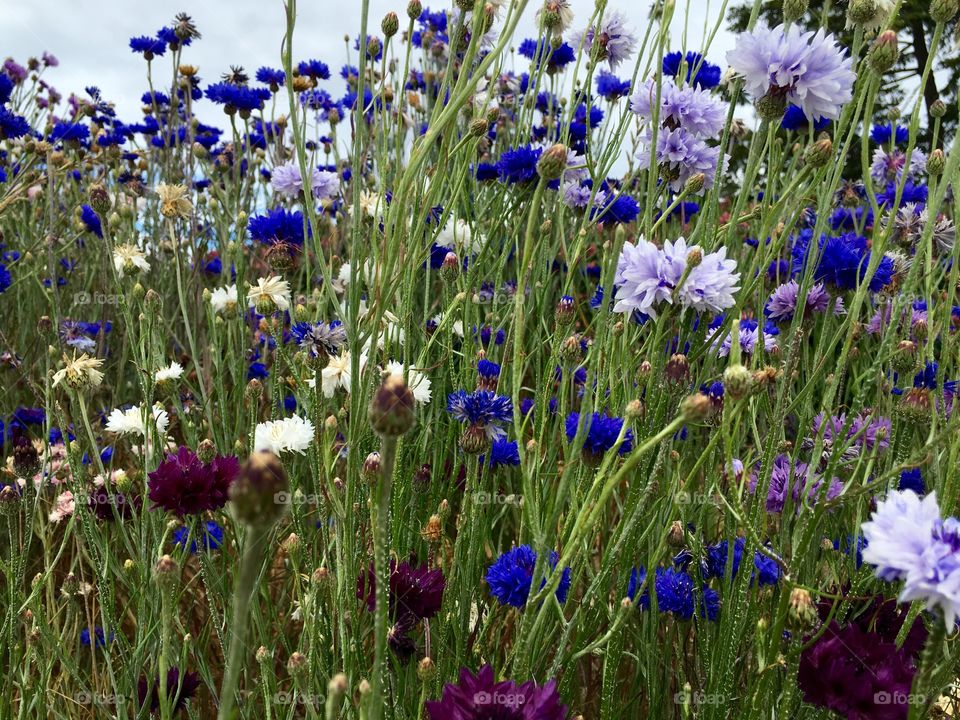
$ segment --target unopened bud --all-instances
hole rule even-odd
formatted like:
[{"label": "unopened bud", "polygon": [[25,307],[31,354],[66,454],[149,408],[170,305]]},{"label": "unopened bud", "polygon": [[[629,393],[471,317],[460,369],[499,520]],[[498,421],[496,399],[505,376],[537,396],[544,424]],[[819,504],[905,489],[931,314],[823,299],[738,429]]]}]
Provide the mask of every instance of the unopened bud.
[{"label": "unopened bud", "polygon": [[706,418],[712,410],[712,404],[710,398],[706,395],[702,393],[696,393],[685,398],[682,402],[680,408],[681,413],[686,420],[691,421],[698,421]]},{"label": "unopened bud", "polygon": [[537,171],[540,177],[547,181],[559,179],[563,174],[567,167],[568,159],[568,153],[567,148],[562,144],[558,143],[543,151],[539,159],[537,165]]},{"label": "unopened bud", "polygon": [[830,138],[823,138],[818,140],[808,147],[805,153],[805,162],[812,167],[824,167],[833,157],[833,145]]},{"label": "unopened bud", "polygon": [[797,21],[803,16],[807,9],[808,5],[808,0],[784,0],[782,9],[785,22],[790,23]]},{"label": "unopened bud", "polygon": [[391,11],[386,14],[382,21],[381,26],[383,33],[386,38],[391,38],[397,33],[399,26],[399,21],[396,13]]},{"label": "unopened bud", "polygon": [[936,23],[946,23],[953,19],[960,8],[960,0],[933,0],[930,4],[930,16]]},{"label": "unopened bud", "polygon": [[395,437],[402,435],[412,428],[416,421],[415,400],[412,392],[403,379],[399,375],[391,374],[384,381],[374,394],[368,410],[368,417],[374,431],[382,436]]},{"label": "unopened bud", "polygon": [[945,166],[945,156],[942,149],[937,148],[931,152],[927,160],[926,168],[927,172],[930,176],[939,176],[944,172]]},{"label": "unopened bud", "polygon": [[882,74],[888,71],[893,67],[897,60],[899,55],[898,44],[896,33],[892,30],[885,30],[875,40],[870,50],[868,57],[868,61],[872,69],[878,74]]},{"label": "unopened bud", "polygon": [[287,475],[279,458],[268,450],[252,453],[241,468],[238,476],[229,489],[229,496],[235,515],[239,521],[251,526],[266,528],[271,526],[287,512],[289,504],[289,483]]}]

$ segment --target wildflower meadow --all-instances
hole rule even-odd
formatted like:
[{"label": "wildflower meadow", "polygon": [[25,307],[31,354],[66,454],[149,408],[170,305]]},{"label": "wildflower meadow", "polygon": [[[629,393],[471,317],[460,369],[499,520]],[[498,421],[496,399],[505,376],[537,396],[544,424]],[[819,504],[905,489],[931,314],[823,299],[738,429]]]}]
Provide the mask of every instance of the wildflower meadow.
[{"label": "wildflower meadow", "polygon": [[0,591],[1,720],[110,718],[447,720],[790,719],[906,720],[957,717],[960,605],[960,419],[960,271],[956,241],[960,0],[655,0],[639,23],[632,0],[398,0],[395,11],[376,18],[365,0],[341,48],[318,47],[293,0],[261,7],[286,19],[272,66],[245,67],[241,46],[220,48],[222,67],[191,64],[205,29],[185,11],[129,40],[128,62],[142,80],[141,112],[126,116],[99,87],[57,89],[57,47],[5,61],[0,69]]}]

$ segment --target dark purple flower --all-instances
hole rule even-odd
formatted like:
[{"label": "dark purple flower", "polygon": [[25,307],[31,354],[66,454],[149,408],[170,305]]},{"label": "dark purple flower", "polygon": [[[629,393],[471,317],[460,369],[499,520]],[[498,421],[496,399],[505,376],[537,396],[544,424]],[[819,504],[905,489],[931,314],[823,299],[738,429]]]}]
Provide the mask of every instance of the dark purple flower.
[{"label": "dark purple flower", "polygon": [[[198,673],[185,672],[181,680],[180,668],[172,667],[167,672],[166,683],[167,697],[171,699],[174,712],[185,708],[187,701],[193,697],[201,683]],[[138,683],[138,706],[142,708],[149,708],[151,713],[157,712],[160,707],[159,679],[155,678],[149,686],[146,676],[141,676]]]},{"label": "dark purple flower", "polygon": [[[440,611],[445,585],[445,579],[441,570],[437,569],[432,570],[426,565],[415,567],[406,562],[399,563],[391,561],[390,587],[389,592],[390,617],[396,621],[409,619],[420,620],[435,616]],[[370,612],[374,612],[376,606],[375,589],[376,580],[373,566],[362,572],[358,580],[357,597],[364,600]]]},{"label": "dark purple flower", "polygon": [[188,448],[182,445],[176,454],[169,454],[156,470],[149,474],[149,498],[155,505],[180,516],[197,514],[222,508],[228,500],[228,488],[239,472],[239,461],[233,456],[217,456],[206,465]]},{"label": "dark purple flower", "polygon": [[486,664],[475,676],[466,668],[461,669],[459,683],[446,683],[441,700],[426,702],[426,709],[430,720],[565,720],[568,716],[567,706],[562,705],[554,679],[539,687],[532,681],[519,684],[509,680],[496,682],[492,667]]}]

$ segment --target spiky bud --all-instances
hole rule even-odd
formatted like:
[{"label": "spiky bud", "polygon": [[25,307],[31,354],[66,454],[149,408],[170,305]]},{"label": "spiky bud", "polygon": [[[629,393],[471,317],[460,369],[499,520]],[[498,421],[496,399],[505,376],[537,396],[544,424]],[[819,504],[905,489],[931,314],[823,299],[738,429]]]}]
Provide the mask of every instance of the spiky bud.
[{"label": "spiky bud", "polygon": [[540,177],[545,180],[550,181],[558,179],[562,176],[567,167],[568,159],[568,150],[563,144],[558,143],[553,145],[542,153],[537,164],[537,171]]},{"label": "spiky bud", "polygon": [[834,156],[832,140],[829,138],[821,138],[807,148],[804,156],[806,163],[812,167],[822,167],[829,163]]},{"label": "spiky bud", "polygon": [[926,169],[929,176],[938,176],[944,173],[945,167],[945,156],[942,149],[937,148],[931,152],[927,160]]},{"label": "spiky bud", "polygon": [[270,451],[261,451],[251,454],[241,468],[237,478],[229,489],[229,495],[235,517],[240,521],[252,527],[266,528],[271,526],[287,512],[289,505],[289,483],[287,475],[279,458]]},{"label": "spiky bud", "polygon": [[806,11],[808,6],[808,0],[784,0],[782,9],[783,13],[784,21],[790,23],[794,22],[800,19]]},{"label": "spiky bud", "polygon": [[898,41],[896,33],[892,30],[885,30],[875,40],[870,50],[868,57],[868,61],[872,69],[878,74],[883,74],[890,70],[896,62],[899,56]]},{"label": "spiky bud", "polygon": [[726,393],[735,401],[740,399],[749,395],[753,388],[753,374],[745,367],[740,363],[730,365],[724,370],[723,379]]},{"label": "spiky bud", "polygon": [[699,421],[707,418],[712,410],[712,403],[709,397],[703,393],[695,393],[685,398],[682,402],[680,408],[681,413],[686,420],[691,421]]},{"label": "spiky bud", "polygon": [[933,0],[930,4],[930,15],[933,20],[938,23],[946,23],[953,19],[960,8],[960,0]]},{"label": "spiky bud", "polygon": [[392,11],[386,14],[381,23],[381,28],[385,37],[390,38],[396,34],[399,28],[399,20],[397,14]]},{"label": "spiky bud", "polygon": [[416,418],[415,407],[415,400],[412,392],[402,377],[391,373],[373,395],[368,412],[368,417],[374,431],[382,436],[395,437],[402,435],[411,429],[415,423]]}]

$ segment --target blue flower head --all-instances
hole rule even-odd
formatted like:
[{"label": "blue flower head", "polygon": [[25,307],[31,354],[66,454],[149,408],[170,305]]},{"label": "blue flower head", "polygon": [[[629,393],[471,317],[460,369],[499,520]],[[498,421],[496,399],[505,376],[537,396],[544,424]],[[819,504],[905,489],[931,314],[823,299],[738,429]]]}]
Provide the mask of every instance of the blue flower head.
[{"label": "blue flower head", "polygon": [[[485,578],[492,595],[502,604],[521,608],[525,606],[530,592],[537,554],[529,545],[521,545],[503,554],[489,567]],[[555,593],[557,600],[561,603],[565,602],[571,582],[571,568],[564,568],[559,585]],[[559,559],[557,552],[551,552],[549,563],[551,570],[555,569]],[[546,582],[546,577],[541,582],[540,587],[544,586]]]},{"label": "blue flower head", "polygon": [[[201,542],[204,550],[210,551],[219,549],[223,545],[224,537],[223,528],[216,522],[212,520],[206,520],[201,529],[202,538]],[[191,533],[187,526],[181,526],[174,531],[173,538],[174,545],[182,549],[188,548],[188,542],[190,554],[196,554],[200,548],[196,533]]]},{"label": "blue flower head", "polygon": [[469,394],[463,389],[448,395],[447,411],[459,422],[482,428],[491,440],[502,438],[505,434],[503,427],[513,419],[513,405],[511,399],[488,390],[479,390]]},{"label": "blue flower head", "polygon": [[[256,215],[249,219],[248,229],[252,238],[266,245],[280,244],[302,246],[304,241],[304,218],[302,213],[298,211],[289,211],[282,208],[276,208],[263,215]],[[310,231],[308,226],[307,233],[309,237]]]},{"label": "blue flower head", "polygon": [[[587,422],[586,435],[583,446],[590,454],[598,456],[603,454],[615,446],[624,422],[622,418],[594,412]],[[576,436],[580,422],[580,413],[572,412],[565,420],[565,430],[568,441],[572,442]],[[618,452],[621,456],[632,450],[633,432],[628,429]]]}]

